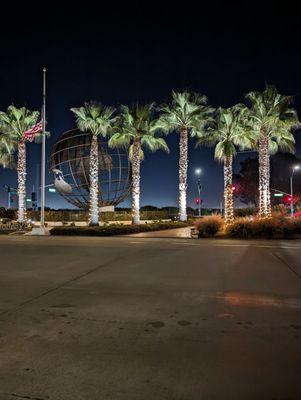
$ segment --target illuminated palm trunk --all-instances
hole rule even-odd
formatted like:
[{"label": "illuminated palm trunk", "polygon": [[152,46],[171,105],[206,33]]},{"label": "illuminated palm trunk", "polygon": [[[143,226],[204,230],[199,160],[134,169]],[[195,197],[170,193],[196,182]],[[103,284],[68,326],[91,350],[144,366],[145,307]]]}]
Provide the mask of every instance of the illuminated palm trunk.
[{"label": "illuminated palm trunk", "polygon": [[133,224],[138,225],[140,224],[140,144],[139,140],[134,139],[136,140],[135,141],[133,145],[132,168],[132,220]]},{"label": "illuminated palm trunk", "polygon": [[90,213],[90,225],[99,225],[99,217],[98,194],[98,190],[99,192],[98,183],[98,141],[96,135],[92,135],[92,139],[90,153],[90,168],[89,172],[90,178],[90,197],[89,201]]},{"label": "illuminated palm trunk", "polygon": [[267,218],[271,216],[271,210],[270,187],[270,168],[269,145],[269,138],[263,128],[260,132],[259,143],[259,217],[263,218]]},{"label": "illuminated palm trunk", "polygon": [[187,176],[188,154],[188,133],[186,128],[182,128],[180,134],[180,146],[179,169],[179,205],[180,221],[187,221],[186,201],[187,181]]},{"label": "illuminated palm trunk", "polygon": [[225,223],[228,224],[232,222],[233,222],[234,218],[233,197],[232,182],[232,157],[227,157],[227,158],[224,163],[224,195],[225,213],[224,217],[225,219]]},{"label": "illuminated palm trunk", "polygon": [[26,145],[23,140],[18,143],[18,159],[17,163],[18,183],[18,219],[17,217],[18,222],[23,223],[26,221]]}]

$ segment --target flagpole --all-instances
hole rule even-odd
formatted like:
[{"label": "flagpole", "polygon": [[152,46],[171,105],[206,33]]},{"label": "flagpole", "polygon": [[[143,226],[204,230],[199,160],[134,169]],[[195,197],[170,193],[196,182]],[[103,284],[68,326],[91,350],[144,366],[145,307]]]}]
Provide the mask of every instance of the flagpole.
[{"label": "flagpole", "polygon": [[50,235],[49,231],[46,230],[45,225],[45,175],[46,153],[46,96],[46,69],[44,66],[43,71],[43,96],[42,113],[41,118],[42,116],[42,134],[41,157],[41,180],[40,178],[41,183],[40,206],[41,210],[40,219],[40,227],[33,227],[31,234],[34,235]]},{"label": "flagpole", "polygon": [[40,224],[41,230],[46,228],[45,227],[45,173],[46,139],[46,129],[45,131],[46,125],[46,69],[44,66],[43,71],[43,96],[42,119],[42,140],[41,163],[41,213]]}]

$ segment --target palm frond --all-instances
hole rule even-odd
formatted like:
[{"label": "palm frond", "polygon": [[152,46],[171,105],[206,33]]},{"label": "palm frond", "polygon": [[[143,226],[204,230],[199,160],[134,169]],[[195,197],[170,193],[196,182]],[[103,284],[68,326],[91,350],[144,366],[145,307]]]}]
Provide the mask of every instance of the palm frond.
[{"label": "palm frond", "polygon": [[237,151],[236,148],[251,148],[253,145],[252,138],[249,134],[247,123],[248,119],[248,115],[246,108],[243,104],[238,104],[227,109],[221,107],[216,111],[214,120],[204,129],[204,133],[201,134],[197,143],[197,146],[203,145],[210,146],[215,146],[215,158],[223,162],[229,157],[234,157]]},{"label": "palm frond", "polygon": [[152,152],[156,152],[158,150],[163,150],[167,152],[169,152],[169,150],[168,146],[166,142],[163,138],[157,137],[150,135],[145,134],[145,135],[142,136],[141,141],[141,145],[147,149]]},{"label": "palm frond", "polygon": [[233,142],[226,140],[225,140],[217,143],[214,154],[215,158],[219,161],[222,162],[226,161],[229,157],[234,157],[236,154],[236,149],[234,144],[233,143]]},{"label": "palm frond", "polygon": [[137,140],[140,144],[141,150],[141,157],[144,157],[144,155],[142,147],[153,152],[160,150],[168,151],[168,147],[164,139],[158,136],[158,134],[163,132],[161,123],[155,116],[155,110],[154,103],[141,106],[137,104],[132,107],[125,106],[121,106],[120,113],[116,119],[116,123],[112,130],[112,135],[109,141],[109,146],[114,147],[122,147],[124,146],[129,147],[130,158],[132,157],[133,147],[133,142]]},{"label": "palm frond", "polygon": [[[41,132],[36,134],[34,139],[35,143],[39,144],[42,143],[43,137],[43,133]],[[45,134],[46,139],[49,139],[51,136],[50,132],[46,131]]]},{"label": "palm frond", "polygon": [[161,106],[161,115],[159,119],[159,123],[162,130],[167,134],[174,131],[180,132],[179,131],[184,128],[188,130],[191,136],[199,136],[212,117],[214,110],[213,108],[207,105],[207,97],[203,95],[191,92],[178,92],[172,91],[172,100],[170,105],[166,104]]},{"label": "palm frond", "polygon": [[[295,144],[287,137],[295,130],[300,128],[301,126],[297,113],[291,106],[293,99],[291,96],[282,95],[278,93],[276,87],[267,84],[263,92],[251,92],[246,95],[247,100],[250,102],[249,111],[249,127],[253,132],[253,137],[256,136],[258,141],[261,132],[264,131],[269,138],[270,149],[270,153],[273,154],[280,149],[284,151],[292,152]],[[283,146],[279,144],[283,142]]]},{"label": "palm frond", "polygon": [[107,136],[109,133],[113,123],[114,123],[115,119],[113,115],[115,111],[115,108],[103,106],[101,103],[91,102],[86,102],[84,106],[76,108],[71,108],[71,111],[75,114],[76,122],[78,129],[84,132],[89,132],[94,135],[98,135]]},{"label": "palm frond", "polygon": [[128,147],[130,144],[131,140],[131,136],[125,133],[121,133],[117,132],[112,135],[108,142],[109,147],[113,148],[124,147]]},{"label": "palm frond", "polygon": [[36,124],[39,117],[39,111],[31,111],[24,107],[18,108],[13,105],[8,107],[7,112],[0,112],[0,127],[1,131],[7,135],[10,139],[10,140],[18,142],[18,141],[23,140],[24,133],[31,128]]}]

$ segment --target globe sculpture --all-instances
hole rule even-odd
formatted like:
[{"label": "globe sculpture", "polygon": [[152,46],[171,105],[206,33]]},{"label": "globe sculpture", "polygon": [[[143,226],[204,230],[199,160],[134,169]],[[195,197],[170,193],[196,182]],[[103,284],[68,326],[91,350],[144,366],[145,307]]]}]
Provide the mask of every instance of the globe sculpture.
[{"label": "globe sculpture", "polygon": [[[89,203],[89,158],[91,139],[91,134],[82,132],[77,129],[72,129],[63,133],[53,146],[51,151],[50,162],[50,169],[53,173],[54,177],[54,185],[59,194],[63,197],[70,203],[82,209],[88,209]],[[112,149],[108,147],[108,141],[99,135],[98,139],[99,153],[99,207],[115,206],[124,200],[129,195],[131,187],[131,167],[126,149]]]}]

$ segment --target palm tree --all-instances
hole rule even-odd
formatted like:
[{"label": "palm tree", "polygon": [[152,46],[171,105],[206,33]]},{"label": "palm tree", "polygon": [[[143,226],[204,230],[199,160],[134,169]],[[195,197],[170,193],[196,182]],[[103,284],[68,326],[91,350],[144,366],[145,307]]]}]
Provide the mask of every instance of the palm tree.
[{"label": "palm tree", "polygon": [[160,129],[158,125],[158,120],[155,119],[153,113],[154,106],[152,104],[148,105],[142,106],[137,105],[131,108],[124,106],[121,107],[121,113],[119,117],[113,134],[109,141],[109,147],[129,147],[129,156],[132,166],[132,220],[133,224],[140,224],[140,164],[144,157],[144,153],[143,148],[147,149],[153,152],[161,149],[167,152],[169,151],[168,147],[164,139],[156,136],[157,133]]},{"label": "palm tree", "polygon": [[301,126],[296,111],[289,106],[292,102],[292,97],[279,94],[274,86],[266,85],[264,92],[251,92],[246,95],[251,104],[249,110],[251,131],[255,137],[254,145],[259,154],[259,216],[265,218],[271,216],[270,181],[270,154],[276,154],[279,150],[293,153],[295,140],[291,130]]},{"label": "palm tree", "polygon": [[90,161],[89,174],[90,186],[89,190],[90,194],[89,204],[90,218],[90,225],[99,225],[99,184],[98,180],[99,170],[98,137],[100,135],[104,137],[108,134],[114,120],[113,115],[115,108],[107,107],[95,102],[86,102],[83,107],[75,108],[71,108],[71,110],[75,115],[78,129],[84,132],[88,132],[92,134],[90,153]]},{"label": "palm tree", "polygon": [[245,124],[247,119],[248,110],[244,104],[239,104],[228,109],[220,108],[217,111],[214,124],[208,128],[198,141],[197,145],[205,144],[210,146],[215,145],[215,158],[224,164],[224,195],[225,213],[224,215],[226,224],[233,222],[234,216],[233,199],[232,170],[232,164],[233,158],[236,154],[236,148],[244,149],[252,147],[252,142],[246,132]]},{"label": "palm tree", "polygon": [[180,145],[179,168],[179,203],[180,221],[187,221],[186,202],[187,180],[188,154],[188,136],[194,137],[200,135],[206,125],[211,119],[213,111],[213,107],[207,106],[207,100],[206,96],[187,92],[179,93],[172,91],[172,101],[170,105],[165,105],[161,107],[162,114],[159,121],[161,129],[167,133],[175,131],[180,134]]},{"label": "palm tree", "polygon": [[9,138],[11,144],[15,143],[18,148],[18,159],[17,163],[18,181],[18,217],[17,219],[19,223],[24,223],[26,220],[26,141],[30,139],[25,135],[36,125],[39,115],[39,111],[31,111],[23,107],[19,108],[12,105],[8,107],[7,112],[0,112],[0,123],[1,129]]},{"label": "palm tree", "polygon": [[1,120],[0,123],[0,165],[4,167],[5,168],[13,167],[14,164],[13,153],[15,150],[16,146],[15,142],[11,139],[9,135],[3,132],[1,132]]}]

